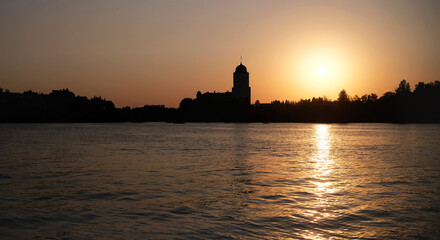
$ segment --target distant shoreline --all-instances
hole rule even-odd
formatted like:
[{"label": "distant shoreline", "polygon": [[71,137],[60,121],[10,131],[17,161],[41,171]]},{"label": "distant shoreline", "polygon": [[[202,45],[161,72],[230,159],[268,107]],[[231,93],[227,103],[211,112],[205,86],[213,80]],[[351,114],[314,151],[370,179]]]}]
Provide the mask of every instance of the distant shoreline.
[{"label": "distant shoreline", "polygon": [[98,97],[90,98],[75,95],[67,89],[54,90],[49,94],[44,94],[27,91],[20,93],[11,93],[0,88],[0,123],[98,123],[149,122],[163,122],[179,124],[189,122],[220,122],[227,123],[231,122],[252,123],[440,123],[440,81],[428,83],[418,83],[412,92],[408,83],[404,79],[394,92],[387,92],[379,98],[374,94],[366,94],[360,97],[356,96],[351,97],[343,89],[339,94],[339,98],[334,101],[324,98],[303,99],[297,102],[283,101],[273,101],[269,103],[261,103],[257,100],[254,104],[221,103],[184,99],[178,108],[167,108],[162,105],[147,105],[143,107],[133,108],[128,107],[116,108],[112,102]]}]

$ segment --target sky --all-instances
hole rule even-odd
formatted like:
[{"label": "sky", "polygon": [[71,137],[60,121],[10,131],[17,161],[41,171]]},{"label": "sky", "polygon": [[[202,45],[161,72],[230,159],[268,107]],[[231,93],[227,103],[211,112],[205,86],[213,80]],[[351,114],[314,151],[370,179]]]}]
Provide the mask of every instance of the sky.
[{"label": "sky", "polygon": [[297,100],[323,96],[334,100],[343,88],[350,96],[375,93],[380,96],[387,91],[394,91],[401,79],[406,79],[412,86],[419,82],[431,82],[440,78],[440,1],[406,0],[333,1],[255,0],[187,0],[127,1],[103,0],[89,1],[5,0],[0,2],[0,87],[15,92],[30,90],[47,94],[54,89],[67,88],[78,95],[90,97],[99,96],[114,102],[117,107],[129,106],[134,107],[159,104],[169,107],[178,107],[181,100],[186,97],[195,98],[196,92],[214,91],[219,92],[231,91],[234,71],[243,55],[243,63],[250,73],[251,101],[269,102],[275,100]]}]

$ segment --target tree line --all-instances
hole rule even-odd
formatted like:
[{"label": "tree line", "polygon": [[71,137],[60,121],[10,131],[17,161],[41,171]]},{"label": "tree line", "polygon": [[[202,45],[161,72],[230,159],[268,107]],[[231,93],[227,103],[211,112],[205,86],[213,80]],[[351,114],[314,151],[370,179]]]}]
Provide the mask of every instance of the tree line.
[{"label": "tree line", "polygon": [[76,95],[67,89],[55,90],[48,94],[26,91],[22,93],[14,93],[0,88],[0,122],[136,122],[161,121],[178,123],[187,122],[307,122],[334,123],[363,122],[408,123],[440,123],[440,81],[425,83],[421,82],[415,85],[415,89],[411,90],[410,84],[403,79],[394,91],[386,92],[380,97],[373,93],[360,96],[351,96],[343,89],[339,94],[337,100],[332,100],[322,97],[292,101],[273,101],[267,104],[261,103],[257,100],[253,105],[243,105],[231,103],[223,104],[212,104],[208,102],[200,102],[189,99],[183,99],[179,108],[167,108],[162,105],[147,105],[137,108],[124,107],[116,108],[113,102],[97,97],[89,98]]},{"label": "tree line", "polygon": [[411,91],[411,87],[406,80],[402,80],[394,92],[386,92],[379,98],[375,93],[350,97],[344,89],[340,92],[337,100],[333,101],[322,97],[303,100],[295,102],[283,101],[274,101],[269,105],[264,105],[256,102],[252,118],[257,121],[269,122],[366,122],[407,123],[440,123],[440,81],[436,81],[428,83],[421,82],[415,85],[414,91]]},{"label": "tree line", "polygon": [[77,96],[68,89],[54,90],[48,94],[37,93],[29,90],[22,93],[12,93],[9,91],[4,91],[0,87],[0,122],[18,123],[43,122],[133,122],[156,121],[162,121],[173,118],[172,114],[177,110],[175,109],[166,108],[161,105],[147,105],[143,107],[130,109],[130,107],[116,108],[113,102],[104,99],[100,97],[89,98],[81,96]]}]

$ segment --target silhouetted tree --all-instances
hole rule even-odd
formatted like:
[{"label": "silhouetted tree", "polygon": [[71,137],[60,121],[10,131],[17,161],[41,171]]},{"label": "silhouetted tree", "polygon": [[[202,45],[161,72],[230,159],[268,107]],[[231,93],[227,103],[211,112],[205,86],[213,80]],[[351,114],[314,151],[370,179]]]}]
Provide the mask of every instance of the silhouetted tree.
[{"label": "silhouetted tree", "polygon": [[368,101],[372,102],[376,102],[378,99],[377,95],[373,93],[369,95],[368,96]]},{"label": "silhouetted tree", "polygon": [[411,91],[409,83],[404,79],[403,79],[399,84],[398,88],[395,91],[397,95],[410,95],[411,93]]},{"label": "silhouetted tree", "polygon": [[341,102],[349,102],[350,100],[349,96],[348,95],[345,90],[344,88],[343,91],[342,89],[338,96],[338,101]]},{"label": "silhouetted tree", "polygon": [[357,102],[361,102],[361,98],[357,95],[355,95],[352,99],[352,101]]}]

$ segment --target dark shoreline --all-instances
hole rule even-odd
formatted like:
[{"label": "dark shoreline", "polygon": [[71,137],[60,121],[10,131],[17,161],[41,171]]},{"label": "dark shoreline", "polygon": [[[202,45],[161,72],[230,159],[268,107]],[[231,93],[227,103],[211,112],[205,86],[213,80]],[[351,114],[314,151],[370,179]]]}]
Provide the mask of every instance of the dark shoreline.
[{"label": "dark shoreline", "polygon": [[22,93],[11,93],[0,88],[0,123],[83,123],[156,122],[182,123],[189,122],[208,122],[279,123],[283,122],[290,123],[440,123],[440,81],[428,83],[419,82],[415,87],[415,91],[411,91],[409,84],[404,79],[393,92],[387,92],[379,98],[376,94],[366,94],[360,97],[356,96],[351,97],[343,89],[339,94],[339,98],[333,101],[322,97],[302,100],[294,102],[290,101],[273,101],[269,103],[261,103],[257,101],[252,105],[233,102],[222,103],[209,98],[203,99],[194,99],[186,98],[181,101],[179,108],[168,108],[163,105],[147,105],[143,107],[133,108],[128,107],[116,108],[113,102],[99,97],[89,98],[75,95],[67,89],[54,90],[49,94],[36,93],[31,91],[26,91]]}]

